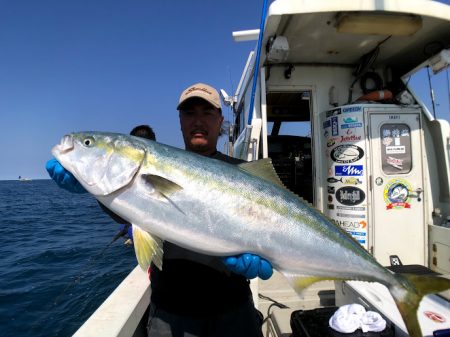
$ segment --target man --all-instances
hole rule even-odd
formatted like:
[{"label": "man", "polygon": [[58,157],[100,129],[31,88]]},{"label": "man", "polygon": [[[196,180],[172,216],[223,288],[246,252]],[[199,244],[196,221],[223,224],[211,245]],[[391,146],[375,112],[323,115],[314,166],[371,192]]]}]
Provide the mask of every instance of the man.
[{"label": "man", "polygon": [[[258,276],[266,280],[272,275],[272,268],[269,262],[255,255],[247,254],[224,258],[209,256],[190,251],[165,241],[164,246],[163,266],[162,271],[151,265],[151,282],[152,290],[149,320],[147,329],[149,337],[176,336],[199,336],[262,337],[261,320],[258,313],[254,308],[248,279]],[[180,123],[186,150],[216,159],[236,164],[241,161],[222,154],[216,150],[217,142],[220,135],[223,119],[219,95],[215,89],[201,82],[186,89],[181,95],[178,106]],[[69,186],[80,184],[73,178],[66,178],[71,174],[60,167],[47,167],[50,175],[60,186],[70,190]],[[73,192],[80,192],[76,188]]]},{"label": "man", "polygon": [[[148,330],[148,336],[218,336],[243,337],[262,336],[260,317],[253,304],[248,278],[260,277],[266,279],[272,275],[272,269],[269,263],[255,255],[247,254],[224,259],[196,253],[166,242],[164,248],[163,267],[161,271],[153,265],[151,269],[152,292]],[[180,124],[186,150],[216,159],[236,164],[243,161],[222,154],[216,150],[217,142],[220,135],[223,120],[219,95],[215,89],[206,84],[198,83],[187,88],[181,95],[178,106]]]}]

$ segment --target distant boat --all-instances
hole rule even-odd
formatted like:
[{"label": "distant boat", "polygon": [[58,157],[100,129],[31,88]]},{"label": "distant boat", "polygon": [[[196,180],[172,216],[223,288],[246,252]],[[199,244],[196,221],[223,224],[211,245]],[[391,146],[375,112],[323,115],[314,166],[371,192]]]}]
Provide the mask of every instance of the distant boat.
[{"label": "distant boat", "polygon": [[21,176],[19,176],[18,179],[20,181],[31,181],[31,179],[29,178],[25,178]]}]

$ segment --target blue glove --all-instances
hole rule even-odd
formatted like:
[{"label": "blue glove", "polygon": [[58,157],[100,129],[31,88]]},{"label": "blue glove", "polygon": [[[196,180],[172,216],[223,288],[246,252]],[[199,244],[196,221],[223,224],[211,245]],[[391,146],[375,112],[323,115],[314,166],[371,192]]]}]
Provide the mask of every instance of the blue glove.
[{"label": "blue glove", "polygon": [[46,168],[50,177],[56,182],[58,186],[70,192],[75,193],[88,193],[84,188],[69,171],[66,170],[57,160],[53,158],[46,163]]},{"label": "blue glove", "polygon": [[258,277],[264,280],[269,279],[273,273],[272,264],[271,266],[270,262],[256,255],[248,253],[244,253],[236,256],[232,256],[223,258],[224,264],[233,272],[244,276],[248,279]]}]

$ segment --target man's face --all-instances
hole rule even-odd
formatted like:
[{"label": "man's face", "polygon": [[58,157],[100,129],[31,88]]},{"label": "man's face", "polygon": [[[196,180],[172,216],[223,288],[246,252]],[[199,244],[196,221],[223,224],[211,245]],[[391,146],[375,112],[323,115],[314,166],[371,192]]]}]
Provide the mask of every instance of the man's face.
[{"label": "man's face", "polygon": [[198,153],[204,155],[209,155],[215,152],[218,138],[220,134],[221,126],[223,119],[219,109],[215,108],[207,102],[201,99],[193,99],[192,102],[186,102],[186,104],[180,111],[179,115],[181,128],[185,144],[186,150]]}]

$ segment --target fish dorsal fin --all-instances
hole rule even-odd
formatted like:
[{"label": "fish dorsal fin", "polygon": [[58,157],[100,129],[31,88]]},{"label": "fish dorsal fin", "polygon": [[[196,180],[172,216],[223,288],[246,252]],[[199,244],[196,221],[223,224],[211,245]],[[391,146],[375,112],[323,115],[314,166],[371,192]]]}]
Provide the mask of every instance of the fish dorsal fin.
[{"label": "fish dorsal fin", "polygon": [[165,196],[170,196],[170,195],[183,189],[182,187],[175,183],[163,177],[157,175],[149,174],[142,174],[142,178],[153,186],[155,190],[161,193]]},{"label": "fish dorsal fin", "polygon": [[270,158],[265,158],[255,161],[242,163],[238,165],[241,169],[251,174],[259,177],[276,185],[280,187],[286,188],[280,179],[275,170],[273,166]]},{"label": "fish dorsal fin", "polygon": [[139,226],[132,224],[133,237],[133,241],[135,250],[136,257],[141,268],[145,271],[147,271],[152,261],[161,271],[162,267],[163,247],[163,240],[155,236],[153,236],[139,227]]}]

